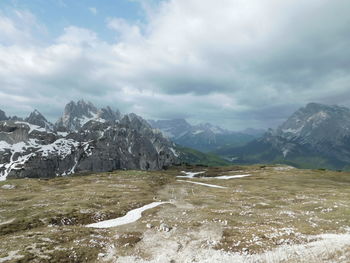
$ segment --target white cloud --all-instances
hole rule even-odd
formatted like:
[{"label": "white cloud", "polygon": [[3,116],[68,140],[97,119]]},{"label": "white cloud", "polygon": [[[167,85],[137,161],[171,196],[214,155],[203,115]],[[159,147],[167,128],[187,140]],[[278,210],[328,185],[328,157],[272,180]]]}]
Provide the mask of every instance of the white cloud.
[{"label": "white cloud", "polygon": [[69,26],[71,27],[66,27],[63,34],[59,37],[57,41],[60,43],[70,44],[73,45],[86,45],[90,46],[95,44],[94,43],[98,41],[96,33],[86,29],[73,26]]},{"label": "white cloud", "polygon": [[21,44],[34,42],[36,41],[35,37],[39,34],[46,34],[46,28],[38,23],[35,16],[31,13],[27,11],[22,11],[16,10],[11,13],[11,15],[6,17],[0,10],[0,43],[8,45],[13,44]]},{"label": "white cloud", "polygon": [[136,42],[143,41],[143,37],[141,34],[141,30],[139,26],[134,24],[131,24],[124,19],[120,18],[111,18],[107,19],[107,27],[115,31],[118,35],[118,41],[121,41],[126,42],[129,44],[135,43]]},{"label": "white cloud", "polygon": [[[149,118],[161,118],[181,116],[195,120],[211,121],[239,128],[246,126],[274,126],[298,106],[313,100],[322,102],[339,103],[350,106],[349,78],[350,52],[349,21],[350,3],[346,0],[329,1],[325,0],[296,1],[260,0],[223,0],[219,3],[211,0],[170,0],[148,9],[148,22],[144,24],[131,22],[120,18],[110,18],[106,21],[107,27],[116,33],[116,43],[109,44],[100,39],[96,33],[90,30],[73,26],[65,28],[63,34],[50,44],[38,43],[33,30],[38,24],[33,15],[31,24],[28,17],[17,20],[0,14],[0,25],[3,29],[0,35],[0,98],[5,111],[15,108],[16,103],[35,106],[43,101],[42,105],[51,105],[55,112],[71,99],[86,98],[103,105],[110,104],[124,111],[134,111]],[[21,100],[12,94],[22,94]]]},{"label": "white cloud", "polygon": [[97,8],[93,7],[89,7],[89,11],[94,15],[98,15],[96,14],[98,13]]}]

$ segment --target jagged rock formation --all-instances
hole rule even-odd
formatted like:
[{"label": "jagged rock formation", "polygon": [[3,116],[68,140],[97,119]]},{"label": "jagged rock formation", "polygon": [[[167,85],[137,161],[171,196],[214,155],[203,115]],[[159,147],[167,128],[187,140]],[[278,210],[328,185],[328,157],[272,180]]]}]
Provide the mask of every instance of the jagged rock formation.
[{"label": "jagged rock formation", "polygon": [[331,106],[314,103],[309,104],[295,112],[290,118],[275,130],[269,130],[263,138],[254,141],[242,147],[230,149],[220,153],[223,155],[230,155],[236,158],[236,162],[258,163],[267,162],[282,163],[286,163],[301,167],[314,168],[350,169],[350,109],[338,106]]},{"label": "jagged rock formation", "polygon": [[91,103],[86,103],[82,99],[76,103],[72,101],[65,106],[64,113],[62,117],[57,121],[55,125],[57,130],[66,131],[76,131],[80,129],[83,125],[92,119],[97,118],[97,108]]},{"label": "jagged rock formation", "polygon": [[231,146],[235,145],[235,146],[244,144],[256,138],[254,136],[238,132],[235,132],[227,130],[209,123],[202,123],[197,125],[193,125],[189,124],[186,120],[182,119],[175,119],[171,120],[159,120],[157,121],[149,120],[149,123],[155,128],[161,130],[164,135],[169,138],[176,143],[183,146],[192,148],[200,151],[207,152],[217,150],[223,147]]},{"label": "jagged rock formation", "polygon": [[4,111],[0,110],[0,121],[8,120],[8,119]]},{"label": "jagged rock formation", "polygon": [[109,107],[99,110],[90,103],[80,101],[77,103],[71,102],[66,106],[63,117],[58,121],[55,127],[51,127],[49,122],[37,111],[33,112],[25,121],[8,120],[0,121],[0,179],[29,177],[34,178],[51,177],[67,175],[77,172],[89,171],[98,172],[110,171],[118,169],[160,169],[178,162],[177,155],[173,143],[163,137],[161,133],[153,129],[145,120],[134,114],[128,114],[122,117],[119,112],[112,111]]},{"label": "jagged rock formation", "polygon": [[25,122],[44,128],[47,130],[53,130],[53,124],[47,121],[45,117],[37,110],[34,110],[25,120]]}]

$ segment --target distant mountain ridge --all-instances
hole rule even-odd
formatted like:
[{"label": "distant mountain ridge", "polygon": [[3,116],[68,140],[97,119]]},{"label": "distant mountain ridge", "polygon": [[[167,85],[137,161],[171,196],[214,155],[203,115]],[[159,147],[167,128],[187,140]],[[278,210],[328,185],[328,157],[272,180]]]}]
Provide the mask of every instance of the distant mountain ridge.
[{"label": "distant mountain ridge", "polygon": [[153,128],[159,129],[163,134],[174,142],[182,146],[191,148],[205,152],[210,152],[225,147],[242,145],[256,138],[256,136],[239,132],[230,131],[209,123],[203,123],[196,125],[192,125],[183,119],[174,119],[170,120],[149,120],[149,122]]},{"label": "distant mountain ridge", "polygon": [[309,103],[304,107],[299,109],[293,114],[279,127],[275,130],[271,130],[265,134],[262,138],[255,140],[242,147],[236,147],[222,151],[217,151],[218,154],[234,158],[235,162],[244,163],[288,163],[300,167],[313,168],[350,169],[350,109],[335,105],[331,106],[317,103]]},{"label": "distant mountain ridge", "polygon": [[145,120],[133,113],[121,115],[119,111],[114,111],[109,107],[98,109],[91,103],[82,101],[71,102],[66,105],[63,116],[55,124],[49,123],[42,114],[36,110],[23,120],[18,118],[7,118],[4,112],[0,111],[0,179],[30,177],[35,178],[60,176],[85,171],[103,172],[121,169],[133,169],[154,170],[175,164],[179,162],[176,146],[162,135],[159,131],[153,129]]}]

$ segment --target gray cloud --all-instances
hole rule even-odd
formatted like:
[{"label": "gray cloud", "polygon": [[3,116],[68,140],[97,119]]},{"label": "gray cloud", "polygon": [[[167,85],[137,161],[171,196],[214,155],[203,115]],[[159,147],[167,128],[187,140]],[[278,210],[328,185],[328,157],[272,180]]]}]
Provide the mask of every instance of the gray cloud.
[{"label": "gray cloud", "polygon": [[107,43],[99,38],[96,32],[73,26],[66,28],[60,37],[48,43],[39,41],[37,31],[46,30],[36,19],[34,15],[27,12],[18,20],[0,13],[0,24],[6,26],[6,32],[0,35],[0,108],[11,114],[24,115],[36,107],[51,119],[56,119],[67,101],[83,98],[101,106],[110,105],[124,112],[132,111],[148,118],[168,118],[185,117],[195,122],[207,121],[235,129],[247,127],[274,127],[280,123],[297,108],[311,101],[350,106],[350,27],[350,2],[346,0],[319,0],[301,1],[253,0],[248,2],[241,0],[223,0],[219,3],[208,0],[168,0],[152,5],[152,10],[141,1],[147,12],[148,22],[144,24],[132,24],[120,18],[106,18],[106,26],[117,33],[116,43]]}]

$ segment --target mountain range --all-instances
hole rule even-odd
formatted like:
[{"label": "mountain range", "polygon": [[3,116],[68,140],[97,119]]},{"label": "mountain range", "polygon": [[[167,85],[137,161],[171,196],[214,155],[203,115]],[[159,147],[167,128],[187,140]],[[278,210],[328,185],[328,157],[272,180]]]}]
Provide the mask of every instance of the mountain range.
[{"label": "mountain range", "polygon": [[266,131],[262,130],[247,129],[246,132],[238,132],[232,131],[207,123],[203,123],[196,125],[191,125],[184,119],[174,119],[170,120],[148,120],[151,126],[160,130],[164,136],[168,138],[177,144],[182,146],[192,148],[204,152],[210,152],[229,147],[235,147],[243,145],[261,136]]},{"label": "mountain range", "polygon": [[[302,168],[325,168],[341,170],[350,170],[350,108],[311,103],[299,109],[275,130],[270,129],[263,135],[258,131],[250,130],[250,134],[234,132],[209,124],[191,125],[184,119],[147,121],[133,113],[123,115],[118,110],[114,111],[109,107],[97,109],[92,103],[81,100],[67,104],[61,117],[53,125],[36,109],[27,118],[7,117],[4,111],[0,111],[0,181],[7,178],[42,177],[52,177],[72,174],[78,172],[103,172],[121,169],[138,169],[149,170],[160,169],[183,162],[198,164],[217,165],[226,165],[228,160],[231,164],[282,163]],[[209,154],[204,154],[190,148],[198,149],[206,152],[213,151]]]},{"label": "mountain range", "polygon": [[348,108],[334,105],[332,106],[315,103],[310,103],[295,112],[280,126],[274,130],[270,129],[263,137],[254,140],[241,147],[233,147],[216,151],[216,153],[230,159],[235,163],[245,164],[258,163],[284,163],[303,168],[322,168],[350,170],[350,109]]},{"label": "mountain range", "polygon": [[121,115],[119,111],[114,111],[109,107],[98,109],[91,103],[82,100],[77,102],[71,102],[66,105],[62,117],[54,124],[50,123],[37,109],[24,119],[16,117],[8,118],[4,112],[0,110],[0,181],[7,178],[42,177],[53,177],[87,171],[102,172],[120,169],[142,169],[146,170],[161,169],[179,162],[178,155],[172,142],[163,137],[162,133],[150,126],[145,120],[133,113]]}]

